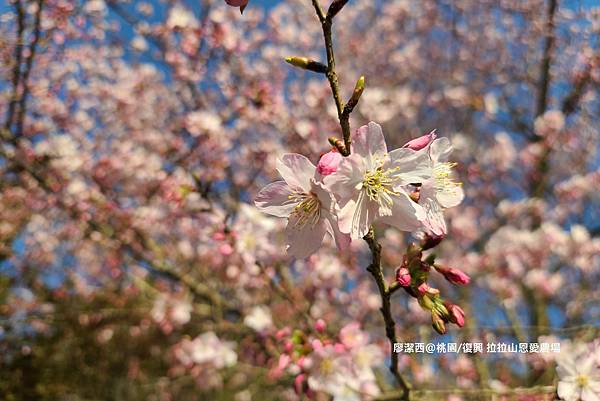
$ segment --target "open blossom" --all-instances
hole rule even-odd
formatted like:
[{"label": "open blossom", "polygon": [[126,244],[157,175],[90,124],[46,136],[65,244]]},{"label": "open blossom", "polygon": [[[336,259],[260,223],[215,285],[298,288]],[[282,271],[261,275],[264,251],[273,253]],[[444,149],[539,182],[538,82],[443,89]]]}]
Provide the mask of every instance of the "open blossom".
[{"label": "open blossom", "polygon": [[425,219],[425,213],[422,207],[411,200],[404,188],[406,185],[423,182],[430,174],[428,153],[418,152],[408,148],[398,149],[388,153],[384,137],[380,126],[373,122],[356,130],[352,138],[353,144],[353,153],[342,160],[336,172],[324,178],[325,185],[331,189],[338,199],[341,209],[338,215],[341,232],[350,233],[352,238],[362,238],[368,231],[369,227],[374,221],[378,220],[404,231],[412,231],[420,227],[421,221]]},{"label": "open blossom", "polygon": [[297,154],[285,154],[277,163],[277,170],[285,181],[278,181],[268,185],[260,191],[255,201],[255,205],[264,212],[279,217],[288,217],[288,223],[286,228],[288,253],[298,258],[304,258],[315,252],[321,244],[326,233],[331,235],[340,249],[346,247],[349,242],[349,237],[340,232],[335,212],[336,208],[335,198],[322,184],[316,181],[316,167],[304,156]]},{"label": "open blossom", "polygon": [[586,353],[582,354],[575,353],[559,359],[557,369],[559,380],[557,391],[559,397],[565,401],[600,401],[600,367],[594,355]]},{"label": "open blossom", "polygon": [[184,364],[188,364],[193,363],[201,365],[211,365],[219,369],[232,366],[237,363],[237,355],[234,349],[235,347],[234,343],[221,341],[214,332],[210,331],[202,334],[191,340],[187,339],[183,340],[176,352],[176,357]]},{"label": "open blossom", "polygon": [[420,191],[420,202],[426,210],[426,219],[424,223],[426,231],[437,236],[442,236],[446,234],[447,230],[443,215],[443,209],[453,207],[459,205],[464,198],[464,192],[461,183],[456,181],[452,178],[453,168],[456,164],[447,161],[448,156],[452,150],[452,146],[447,138],[439,138],[432,141],[428,147],[419,151],[429,153],[430,167],[430,177],[422,183]]},{"label": "open blossom", "polygon": [[244,319],[244,324],[249,327],[260,333],[265,331],[273,326],[272,316],[269,309],[265,306],[254,306],[248,315]]}]

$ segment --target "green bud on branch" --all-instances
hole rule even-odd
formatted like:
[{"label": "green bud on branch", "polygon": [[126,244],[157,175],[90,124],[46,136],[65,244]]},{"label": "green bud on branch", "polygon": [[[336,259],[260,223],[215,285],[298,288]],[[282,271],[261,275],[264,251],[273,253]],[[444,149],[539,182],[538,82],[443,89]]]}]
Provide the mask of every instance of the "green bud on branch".
[{"label": "green bud on branch", "polygon": [[365,77],[361,76],[357,81],[352,95],[348,101],[344,108],[344,113],[349,115],[357,104],[364,90],[365,86]]},{"label": "green bud on branch", "polygon": [[343,140],[340,139],[335,137],[329,137],[328,139],[329,143],[333,146],[343,155],[347,155],[347,151]]},{"label": "green bud on branch", "polygon": [[285,58],[286,62],[296,67],[315,72],[319,73],[323,73],[323,74],[327,72],[327,66],[321,63],[311,59],[304,57],[292,56],[294,57],[289,57]]}]

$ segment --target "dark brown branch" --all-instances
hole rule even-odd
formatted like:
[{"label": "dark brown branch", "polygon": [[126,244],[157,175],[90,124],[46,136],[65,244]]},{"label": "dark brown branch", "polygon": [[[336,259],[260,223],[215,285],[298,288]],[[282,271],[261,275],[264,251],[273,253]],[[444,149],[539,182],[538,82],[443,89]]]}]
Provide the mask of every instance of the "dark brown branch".
[{"label": "dark brown branch", "polygon": [[545,39],[541,65],[540,66],[540,77],[536,110],[536,116],[543,115],[547,108],[547,100],[549,87],[551,82],[550,73],[555,40],[554,29],[554,19],[556,11],[558,7],[558,0],[549,0],[548,6],[547,17],[545,28]]},{"label": "dark brown branch", "polygon": [[33,41],[30,43],[28,55],[25,64],[25,69],[21,81],[22,81],[23,91],[19,100],[19,109],[16,121],[17,126],[16,129],[16,136],[18,137],[22,135],[27,106],[26,102],[29,94],[29,77],[33,66],[33,62],[36,54],[37,46],[39,42],[41,29],[41,17],[44,0],[36,0],[37,7],[33,31]]},{"label": "dark brown branch", "polygon": [[375,234],[372,227],[364,238],[367,243],[372,254],[372,261],[367,269],[374,279],[377,285],[382,301],[382,305],[380,310],[385,324],[386,337],[388,338],[390,345],[391,357],[389,369],[402,390],[402,396],[398,398],[405,401],[410,400],[410,386],[398,370],[398,355],[394,350],[394,344],[398,342],[395,330],[395,321],[392,315],[391,308],[391,295],[398,288],[387,287],[381,264],[381,246],[375,238]]},{"label": "dark brown branch", "polygon": [[[330,85],[335,103],[339,121],[342,131],[344,146],[338,146],[338,149],[342,155],[347,156],[351,153],[351,139],[349,119],[350,113],[344,113],[344,105],[341,98],[338,77],[335,68],[335,59],[333,47],[332,30],[333,20],[334,16],[338,13],[348,0],[337,1],[332,4],[326,16],[318,0],[312,0],[312,2],[322,27],[327,57],[327,68],[326,75]],[[340,3],[335,6],[336,3]]]},{"label": "dark brown branch", "polygon": [[6,120],[4,126],[6,130],[9,130],[12,124],[15,110],[17,103],[19,85],[21,74],[21,69],[25,23],[25,14],[20,0],[16,0],[14,4],[17,16],[17,33],[15,47],[15,63],[12,72],[12,93],[7,112]]}]

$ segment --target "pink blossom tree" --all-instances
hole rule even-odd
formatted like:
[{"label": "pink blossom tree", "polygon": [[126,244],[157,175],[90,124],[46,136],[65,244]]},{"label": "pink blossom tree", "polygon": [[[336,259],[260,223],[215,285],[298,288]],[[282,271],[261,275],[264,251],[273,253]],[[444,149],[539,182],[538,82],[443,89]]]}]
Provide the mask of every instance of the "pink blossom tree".
[{"label": "pink blossom tree", "polygon": [[[285,0],[265,10],[259,2],[227,1],[11,0],[0,6],[0,350],[0,392],[6,399],[315,400],[484,400],[598,400],[598,351],[600,254],[598,113],[600,12],[594,4],[553,0],[503,1],[450,1]],[[471,344],[526,345],[528,352],[475,351]],[[542,346],[561,343],[561,354]]]}]

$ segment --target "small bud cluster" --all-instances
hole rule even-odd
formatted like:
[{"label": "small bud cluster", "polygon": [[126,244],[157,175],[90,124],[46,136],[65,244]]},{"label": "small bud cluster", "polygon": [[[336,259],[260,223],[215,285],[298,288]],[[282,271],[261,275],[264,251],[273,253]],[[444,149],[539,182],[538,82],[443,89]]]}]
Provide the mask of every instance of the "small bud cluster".
[{"label": "small bud cluster", "polygon": [[396,270],[395,282],[390,288],[402,288],[419,302],[420,307],[431,313],[432,326],[440,334],[446,334],[446,323],[453,323],[460,327],[465,325],[465,315],[463,310],[458,306],[441,298],[439,290],[430,286],[427,280],[432,269],[443,275],[448,282],[457,285],[467,285],[470,281],[470,277],[460,270],[435,264],[435,255],[430,255],[423,260],[423,250],[430,241],[426,238],[421,246],[412,244],[408,247],[402,263]]}]

